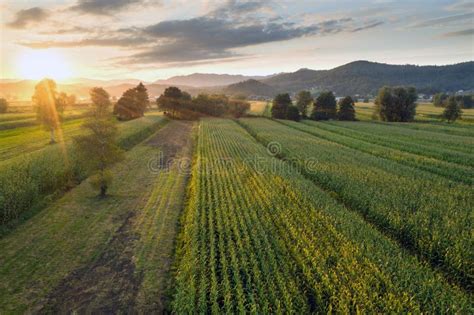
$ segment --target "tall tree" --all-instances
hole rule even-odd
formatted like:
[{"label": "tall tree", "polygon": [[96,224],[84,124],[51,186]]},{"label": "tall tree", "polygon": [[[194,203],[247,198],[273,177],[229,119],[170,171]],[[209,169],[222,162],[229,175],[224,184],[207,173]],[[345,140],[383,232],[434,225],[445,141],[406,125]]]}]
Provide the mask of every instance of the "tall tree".
[{"label": "tall tree", "polygon": [[284,93],[286,94],[279,94],[274,98],[272,107],[271,112],[272,118],[279,119],[286,119],[289,106],[293,104],[290,97],[288,93]]},{"label": "tall tree", "polygon": [[64,103],[59,100],[58,101],[55,81],[48,79],[44,79],[35,86],[35,92],[32,98],[36,109],[37,119],[44,127],[50,131],[50,143],[55,143],[55,131],[59,128],[64,108]]},{"label": "tall tree", "polygon": [[297,101],[296,105],[303,118],[307,118],[308,109],[311,104],[313,101],[313,99],[310,92],[308,91],[300,91],[297,96]]},{"label": "tall tree", "polygon": [[375,104],[376,104],[375,111],[376,115],[379,116],[382,121],[403,122],[412,121],[415,116],[417,103],[416,105],[417,96],[415,88],[411,87],[406,88],[402,87],[382,87],[379,91]]},{"label": "tall tree", "polygon": [[335,97],[332,92],[328,91],[329,92],[322,92],[316,99],[311,116],[311,119],[318,120],[324,120],[335,119],[337,116],[337,105]]},{"label": "tall tree", "polygon": [[447,99],[445,109],[441,117],[449,122],[453,122],[460,118],[462,114],[461,106],[454,96],[451,96]]},{"label": "tall tree", "polygon": [[355,112],[354,103],[353,99],[349,96],[346,96],[346,97],[342,99],[339,101],[338,118],[340,120],[350,121],[354,121],[355,119]]},{"label": "tall tree", "polygon": [[166,88],[162,95],[156,100],[157,105],[160,110],[167,112],[173,117],[176,117],[177,112],[179,111],[182,106],[182,100],[188,100],[188,95],[190,99],[190,94],[184,94],[179,88],[171,86],[171,87]]},{"label": "tall tree", "polygon": [[90,95],[93,106],[91,114],[81,127],[86,130],[83,135],[78,136],[74,138],[74,143],[79,156],[89,171],[93,174],[90,179],[91,186],[100,191],[100,197],[105,197],[113,177],[110,171],[110,166],[120,160],[123,154],[116,142],[117,128],[112,118],[110,110],[111,104],[108,93],[102,88],[97,87],[90,90]]},{"label": "tall tree", "polygon": [[0,113],[6,113],[8,109],[9,104],[8,103],[6,99],[2,98],[0,98]]},{"label": "tall tree", "polygon": [[125,91],[114,107],[114,113],[118,118],[120,120],[129,120],[138,118],[143,116],[146,109],[149,105],[149,99],[147,90],[145,86],[141,83],[136,87]]}]

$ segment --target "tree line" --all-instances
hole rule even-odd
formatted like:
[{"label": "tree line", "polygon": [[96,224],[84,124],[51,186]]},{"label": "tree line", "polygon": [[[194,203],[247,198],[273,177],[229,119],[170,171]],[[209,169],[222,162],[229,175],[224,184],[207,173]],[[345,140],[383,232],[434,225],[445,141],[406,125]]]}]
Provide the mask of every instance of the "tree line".
[{"label": "tree line", "polygon": [[[271,113],[272,118],[299,121],[302,119],[321,120],[339,120],[352,121],[356,120],[355,113],[355,102],[351,96],[347,96],[337,101],[334,93],[330,91],[322,92],[314,99],[309,91],[301,91],[297,94],[295,106],[288,93],[279,94],[273,99]],[[417,103],[417,93],[415,87],[389,87],[387,86],[380,89],[375,101],[374,115],[382,121],[393,122],[409,122],[415,119]],[[435,101],[439,102],[438,98],[442,99],[443,105],[445,109],[441,115],[441,119],[452,122],[460,118],[462,114],[461,108],[471,108],[471,104],[472,100],[471,96],[445,96],[440,95]],[[312,106],[311,112],[308,116],[308,110]]]},{"label": "tree line", "polygon": [[194,119],[204,115],[220,117],[225,116],[240,117],[246,113],[250,108],[250,104],[244,100],[238,99],[232,99],[222,94],[200,94],[193,98],[190,94],[175,87],[167,87],[164,92],[156,101],[158,108],[163,111],[169,116],[173,118],[186,119]]}]

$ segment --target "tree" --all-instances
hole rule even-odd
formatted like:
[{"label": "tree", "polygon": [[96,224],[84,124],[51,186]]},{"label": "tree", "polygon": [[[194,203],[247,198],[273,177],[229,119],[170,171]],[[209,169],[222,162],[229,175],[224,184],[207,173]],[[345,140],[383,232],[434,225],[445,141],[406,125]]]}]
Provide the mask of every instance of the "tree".
[{"label": "tree", "polygon": [[337,116],[336,100],[334,94],[329,91],[327,92],[322,92],[317,98],[311,115],[311,119],[316,120],[324,120],[335,119]]},{"label": "tree", "polygon": [[57,98],[56,83],[50,79],[44,79],[35,86],[35,92],[32,98],[36,109],[37,119],[44,127],[50,131],[50,142],[51,144],[55,143],[55,131],[59,128],[65,104],[61,100]]},{"label": "tree", "polygon": [[459,104],[454,96],[451,96],[447,99],[445,109],[441,117],[449,122],[453,122],[460,118],[462,114],[461,106]]},{"label": "tree", "polygon": [[384,87],[379,90],[379,92],[375,102],[376,105],[375,110],[376,115],[379,116],[381,120],[393,122],[403,122],[412,121],[415,116],[417,103],[416,105],[417,96],[415,88],[411,87],[407,88],[401,87]]},{"label": "tree", "polygon": [[340,100],[339,102],[338,119],[341,120],[350,121],[354,121],[355,119],[355,114],[354,103],[353,99],[349,96],[346,96],[346,97]]},{"label": "tree", "polygon": [[287,117],[287,113],[289,106],[293,104],[292,103],[291,99],[288,93],[284,93],[286,94],[279,94],[274,98],[272,107],[271,112],[272,118],[279,119],[286,119]]},{"label": "tree", "polygon": [[308,91],[300,91],[296,97],[297,101],[296,105],[303,118],[307,118],[307,114],[308,108],[313,101],[313,99],[310,92]]},{"label": "tree", "polygon": [[287,119],[295,121],[300,121],[301,117],[300,115],[300,111],[297,106],[291,105],[288,107],[287,114],[286,119]]},{"label": "tree", "polygon": [[145,86],[140,82],[136,88],[137,105],[143,113],[150,104],[148,92]]},{"label": "tree", "polygon": [[141,83],[136,87],[125,91],[114,107],[114,113],[118,118],[120,120],[129,120],[138,118],[143,116],[146,109],[149,105],[149,99],[146,87]]},{"label": "tree", "polygon": [[74,137],[74,144],[79,156],[92,175],[90,181],[92,186],[100,191],[99,196],[102,198],[106,196],[108,188],[112,180],[112,174],[109,169],[111,165],[122,159],[123,153],[118,146],[116,142],[117,128],[111,118],[110,108],[111,104],[108,93],[102,88],[97,87],[90,90],[90,95],[93,106],[92,112],[87,121],[83,123],[82,127],[85,131],[84,135]]},{"label": "tree", "polygon": [[442,107],[445,106],[445,102],[448,97],[448,95],[444,93],[436,93],[433,98],[433,102],[434,106],[438,107]]},{"label": "tree", "polygon": [[0,98],[0,113],[6,113],[8,109],[9,104],[8,103],[6,99],[2,98]]},{"label": "tree", "polygon": [[186,100],[190,95],[186,93],[185,95],[179,88],[171,86],[165,89],[164,93],[156,100],[157,105],[160,110],[170,113],[172,117],[176,117],[177,112],[179,111],[182,104],[182,100]]}]

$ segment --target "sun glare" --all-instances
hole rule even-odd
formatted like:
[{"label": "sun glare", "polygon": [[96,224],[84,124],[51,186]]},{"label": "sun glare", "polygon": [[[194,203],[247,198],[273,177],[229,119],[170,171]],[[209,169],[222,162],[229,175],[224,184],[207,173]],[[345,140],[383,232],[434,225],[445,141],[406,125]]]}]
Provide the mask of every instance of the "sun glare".
[{"label": "sun glare", "polygon": [[21,77],[28,79],[38,80],[46,77],[58,80],[63,80],[71,77],[71,68],[69,64],[62,54],[56,51],[48,50],[31,50],[20,55],[17,62],[18,72]]}]

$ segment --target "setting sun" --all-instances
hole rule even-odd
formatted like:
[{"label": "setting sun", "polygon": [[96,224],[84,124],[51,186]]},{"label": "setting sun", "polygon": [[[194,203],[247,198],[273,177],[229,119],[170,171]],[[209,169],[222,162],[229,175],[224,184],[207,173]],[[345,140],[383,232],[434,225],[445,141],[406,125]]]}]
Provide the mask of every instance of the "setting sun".
[{"label": "setting sun", "polygon": [[28,51],[20,55],[18,59],[18,71],[20,76],[25,78],[38,80],[45,77],[49,77],[58,80],[65,79],[71,76],[71,68],[69,64],[62,54],[58,52],[50,50],[31,50],[33,51]]}]

